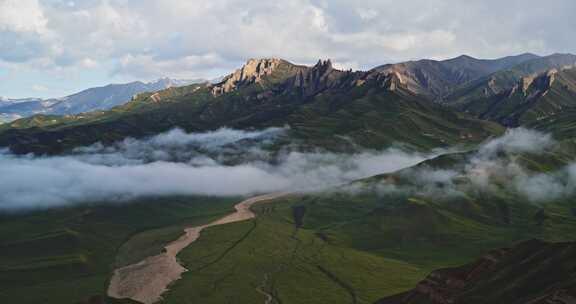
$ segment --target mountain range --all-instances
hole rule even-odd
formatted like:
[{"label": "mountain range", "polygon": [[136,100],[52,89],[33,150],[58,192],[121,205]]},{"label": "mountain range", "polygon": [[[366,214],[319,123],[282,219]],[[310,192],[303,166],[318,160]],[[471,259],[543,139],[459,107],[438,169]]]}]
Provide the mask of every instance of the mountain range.
[{"label": "mountain range", "polygon": [[77,114],[85,112],[107,110],[127,102],[138,94],[145,92],[153,92],[172,87],[187,85],[198,82],[204,82],[201,80],[176,80],[167,78],[163,78],[153,82],[143,82],[139,81],[123,84],[112,84],[101,87],[90,88],[74,94],[65,97],[49,99],[31,98],[18,99],[0,98],[0,123],[7,122],[37,114],[54,115],[68,115]]},{"label": "mountain range", "polygon": [[[386,64],[365,71],[337,70],[330,60],[320,60],[314,66],[297,65],[279,58],[249,59],[244,65],[215,83],[203,82],[139,93],[126,102],[104,110],[85,112],[79,103],[63,103],[53,113],[41,113],[0,125],[0,145],[12,150],[9,158],[50,160],[53,155],[62,164],[83,151],[105,150],[107,154],[88,155],[88,164],[106,160],[116,169],[123,147],[144,149],[143,146],[159,141],[157,134],[178,128],[177,134],[201,133],[205,136],[214,130],[254,131],[272,128],[283,132],[273,139],[243,138],[218,147],[218,152],[209,145],[186,145],[185,161],[174,168],[196,168],[189,155],[205,150],[211,162],[201,169],[221,166],[231,173],[237,165],[275,166],[283,156],[326,155],[337,162],[375,152],[400,150],[419,156],[426,155],[413,166],[358,179],[326,190],[297,193],[251,208],[257,216],[251,220],[213,227],[202,232],[197,241],[179,253],[178,262],[188,270],[162,296],[164,303],[380,303],[380,304],[573,303],[576,298],[575,267],[576,199],[572,180],[576,174],[576,55],[554,54],[545,57],[527,53],[498,59],[477,59],[465,55],[446,60],[414,61]],[[136,303],[129,299],[115,299],[106,295],[106,287],[115,268],[133,264],[163,251],[163,245],[179,238],[185,226],[207,224],[231,211],[240,198],[181,196],[137,197],[129,203],[94,202],[19,214],[0,214],[0,280],[7,282],[8,291],[0,292],[0,302],[38,303]],[[154,151],[153,155],[129,150],[131,164],[138,168],[128,172],[136,176],[151,161],[167,162],[177,148],[173,132],[166,150]],[[170,178],[171,171],[156,167],[154,174]],[[385,161],[378,158],[364,165],[371,168]],[[345,174],[330,167],[325,176]],[[59,117],[57,111],[82,111]],[[95,104],[113,105],[103,99]],[[226,181],[214,187],[229,187]],[[314,164],[326,161],[315,157]]]},{"label": "mountain range", "polygon": [[576,56],[569,54],[557,54],[541,57],[530,53],[493,60],[482,60],[464,56],[442,61],[422,60],[381,66],[367,71],[342,71],[334,68],[329,60],[319,62],[313,66],[296,65],[281,59],[251,59],[244,66],[215,84],[205,83],[158,91],[153,94],[141,94],[127,103],[106,111],[60,117],[40,115],[0,126],[0,144],[7,145],[20,152],[55,152],[100,141],[117,140],[127,136],[139,137],[165,131],[177,125],[187,131],[203,131],[225,126],[237,128],[251,128],[290,125],[293,137],[314,145],[330,146],[335,149],[347,149],[342,136],[354,138],[362,147],[381,148],[399,141],[423,149],[447,145],[459,141],[479,141],[503,126],[529,125],[563,115],[565,109],[575,106],[576,83],[575,72]]}]

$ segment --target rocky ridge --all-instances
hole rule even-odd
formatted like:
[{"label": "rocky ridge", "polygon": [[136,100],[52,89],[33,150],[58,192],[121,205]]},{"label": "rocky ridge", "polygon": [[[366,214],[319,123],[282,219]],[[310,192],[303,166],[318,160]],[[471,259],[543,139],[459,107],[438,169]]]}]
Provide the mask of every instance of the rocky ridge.
[{"label": "rocky ridge", "polygon": [[343,90],[375,82],[377,86],[393,91],[401,88],[406,90],[410,89],[404,76],[397,72],[385,73],[374,70],[365,72],[349,70],[345,71],[334,68],[331,60],[320,60],[314,65],[309,67],[296,65],[281,59],[250,59],[244,66],[224,78],[220,83],[214,84],[211,88],[212,95],[220,96],[257,83],[262,87],[267,87],[265,91],[258,94],[257,99],[261,99],[278,94],[296,94],[305,98],[314,96],[326,90],[335,89]]}]

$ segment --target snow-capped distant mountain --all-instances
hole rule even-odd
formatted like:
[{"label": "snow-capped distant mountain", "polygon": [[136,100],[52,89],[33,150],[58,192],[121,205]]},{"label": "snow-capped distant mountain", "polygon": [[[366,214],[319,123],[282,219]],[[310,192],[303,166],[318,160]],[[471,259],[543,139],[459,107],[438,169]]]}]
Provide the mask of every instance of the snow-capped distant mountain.
[{"label": "snow-capped distant mountain", "polygon": [[60,115],[75,114],[99,110],[106,110],[130,101],[133,96],[145,92],[152,92],[161,90],[170,87],[182,86],[194,83],[202,82],[202,80],[176,80],[168,78],[163,78],[153,82],[143,82],[139,81],[123,84],[112,84],[100,87],[90,88],[77,93],[62,98],[48,99],[31,98],[17,99],[9,99],[4,97],[0,97],[0,123],[4,123],[36,114],[49,114]]}]

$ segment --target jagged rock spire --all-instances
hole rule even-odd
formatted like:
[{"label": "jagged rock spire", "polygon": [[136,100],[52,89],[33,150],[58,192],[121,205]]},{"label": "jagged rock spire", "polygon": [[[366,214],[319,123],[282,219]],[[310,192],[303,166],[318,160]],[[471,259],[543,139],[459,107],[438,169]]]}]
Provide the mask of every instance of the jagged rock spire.
[{"label": "jagged rock spire", "polygon": [[267,58],[263,59],[249,59],[244,66],[234,72],[234,73],[227,76],[219,83],[212,88],[213,95],[220,95],[235,90],[239,85],[255,83],[261,82],[263,77],[272,74],[273,72],[283,61],[282,59],[274,58]]}]

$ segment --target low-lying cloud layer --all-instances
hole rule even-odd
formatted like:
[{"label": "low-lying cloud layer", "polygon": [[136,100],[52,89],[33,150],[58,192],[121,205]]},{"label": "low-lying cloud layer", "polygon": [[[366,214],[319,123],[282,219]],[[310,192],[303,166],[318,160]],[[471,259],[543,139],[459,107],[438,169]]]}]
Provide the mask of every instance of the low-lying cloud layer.
[{"label": "low-lying cloud layer", "polygon": [[500,193],[504,191],[515,194],[529,202],[538,203],[543,203],[576,195],[576,163],[569,164],[553,172],[536,172],[529,170],[519,157],[523,155],[541,156],[546,159],[545,153],[552,152],[559,146],[550,135],[521,128],[509,130],[501,137],[490,140],[481,145],[478,150],[470,155],[463,161],[458,162],[452,166],[439,169],[423,166],[402,171],[399,176],[405,180],[402,184],[391,181],[364,186],[356,184],[351,185],[354,191],[377,191],[383,194],[398,193],[409,195],[420,195],[438,198],[452,198],[466,194],[483,193]]},{"label": "low-lying cloud layer", "polygon": [[[178,128],[143,140],[127,139],[109,146],[98,144],[76,149],[71,155],[51,157],[18,156],[5,151],[0,152],[0,211],[26,210],[96,202],[114,203],[150,196],[187,195],[204,195],[227,196],[279,191],[314,191],[328,188],[378,174],[398,171],[439,155],[435,153],[428,154],[410,153],[393,148],[382,151],[369,151],[353,154],[341,154],[326,152],[299,152],[289,147],[278,150],[275,144],[286,135],[288,128],[272,128],[256,131],[224,129],[203,133],[186,133]],[[552,172],[534,172],[527,169],[517,155],[538,155],[551,152],[559,145],[548,135],[525,129],[513,129],[501,137],[487,141],[462,161],[442,169],[420,166],[401,171],[397,176],[405,181],[398,183],[387,181],[369,185],[356,183],[340,189],[359,191],[375,191],[387,194],[396,193],[444,198],[480,192],[493,193],[504,191],[518,195],[528,201],[538,203],[559,199],[576,194],[576,162]]]},{"label": "low-lying cloud layer", "polygon": [[111,146],[95,145],[78,149],[72,155],[53,157],[17,156],[5,151],[0,154],[0,210],[16,210],[53,207],[85,202],[118,202],[145,196],[180,195],[246,195],[259,192],[312,190],[339,184],[385,172],[390,172],[416,164],[430,156],[390,149],[380,152],[367,152],[350,155],[318,152],[314,153],[288,152],[273,153],[266,148],[287,131],[282,128],[271,128],[266,130],[249,132],[229,129],[220,129],[209,133],[189,134],[177,129],[143,140],[128,139]]}]

